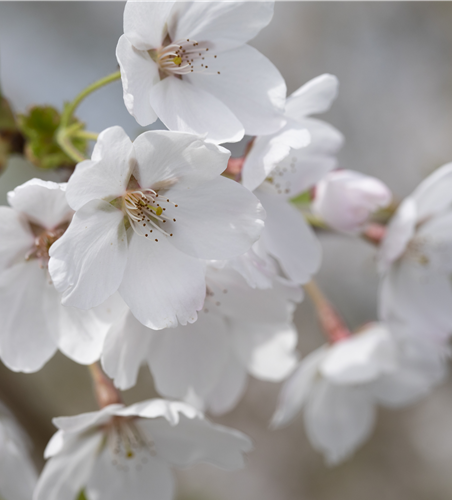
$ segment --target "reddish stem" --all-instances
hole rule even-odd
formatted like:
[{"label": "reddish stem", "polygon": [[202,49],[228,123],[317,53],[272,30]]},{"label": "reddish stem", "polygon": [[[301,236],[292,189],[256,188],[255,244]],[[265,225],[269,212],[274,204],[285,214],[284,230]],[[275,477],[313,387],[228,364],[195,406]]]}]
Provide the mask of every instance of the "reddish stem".
[{"label": "reddish stem", "polygon": [[110,379],[106,376],[97,362],[88,366],[93,380],[96,397],[100,409],[112,404],[122,404],[123,402],[120,394]]},{"label": "reddish stem", "polygon": [[386,227],[381,224],[377,223],[369,223],[363,232],[362,237],[369,242],[377,246],[381,243],[386,234]]},{"label": "reddish stem", "polygon": [[341,317],[326,298],[320,289],[314,281],[312,281],[305,285],[305,289],[316,307],[317,315],[323,330],[330,343],[334,343],[350,337],[352,334]]}]

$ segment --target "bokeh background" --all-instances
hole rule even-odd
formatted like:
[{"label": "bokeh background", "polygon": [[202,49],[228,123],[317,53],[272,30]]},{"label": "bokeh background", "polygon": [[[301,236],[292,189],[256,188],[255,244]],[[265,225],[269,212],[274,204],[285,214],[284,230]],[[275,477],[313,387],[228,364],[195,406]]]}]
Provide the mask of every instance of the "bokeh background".
[{"label": "bokeh background", "polygon": [[[328,72],[337,75],[341,83],[339,98],[325,118],[343,132],[347,141],[339,156],[340,166],[375,175],[387,183],[398,199],[408,194],[431,171],[452,158],[452,2],[277,2],[273,22],[251,43],[272,60],[286,78],[289,94],[313,77]],[[256,450],[247,457],[247,469],[230,474],[205,465],[179,472],[179,500],[405,500],[450,500],[452,493],[452,382],[451,378],[421,402],[402,411],[381,411],[373,437],[349,460],[336,468],[328,468],[306,440],[301,417],[285,430],[273,432],[266,429],[278,394],[278,385],[251,380],[245,398],[235,411],[217,420],[248,433],[254,440]],[[0,2],[0,73],[2,88],[18,112],[33,104],[50,104],[59,107],[92,81],[116,70],[115,47],[122,30],[123,2]],[[42,451],[53,431],[51,417],[96,410],[88,370],[57,354],[38,374],[15,374],[0,365],[0,398],[11,407],[33,439],[36,461],[42,466]],[[374,262],[374,249],[363,242],[344,237],[321,234],[325,257],[318,281],[352,328],[376,318],[377,277]],[[141,131],[123,106],[121,85],[117,82],[86,99],[77,114],[95,132],[119,123],[133,136]],[[301,352],[306,354],[324,342],[307,298],[296,312]],[[21,159],[14,159],[0,178],[0,204],[6,203],[6,192],[31,177],[55,178],[55,174],[45,175]],[[128,403],[154,396],[150,374],[143,369],[138,386],[124,394]]]}]

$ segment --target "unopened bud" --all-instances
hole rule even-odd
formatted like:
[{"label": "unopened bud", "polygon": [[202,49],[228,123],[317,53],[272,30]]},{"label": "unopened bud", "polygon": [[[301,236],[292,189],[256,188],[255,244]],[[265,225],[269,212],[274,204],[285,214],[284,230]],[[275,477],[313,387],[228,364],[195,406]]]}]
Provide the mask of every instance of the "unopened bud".
[{"label": "unopened bud", "polygon": [[324,222],[334,229],[348,233],[354,233],[363,229],[373,212],[390,204],[392,197],[391,193],[387,186],[377,179],[351,170],[339,170],[327,174],[317,185],[315,199],[312,207],[315,214],[322,218]]}]

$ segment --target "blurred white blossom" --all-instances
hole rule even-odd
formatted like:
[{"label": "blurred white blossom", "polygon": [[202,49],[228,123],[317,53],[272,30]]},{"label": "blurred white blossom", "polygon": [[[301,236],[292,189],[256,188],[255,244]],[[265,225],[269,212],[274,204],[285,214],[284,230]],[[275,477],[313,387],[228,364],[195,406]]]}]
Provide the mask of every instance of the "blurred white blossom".
[{"label": "blurred white blossom", "polygon": [[243,453],[251,450],[251,442],[243,433],[221,426],[212,424],[193,408],[183,403],[154,399],[125,407],[121,404],[109,405],[98,411],[71,417],[54,418],[54,423],[59,429],[46,448],[45,457],[49,459],[41,475],[32,500],[74,500],[83,489],[90,500],[123,500],[128,497],[137,500],[147,500],[151,498],[161,500],[171,500],[174,495],[174,484],[170,466],[184,467],[202,462],[230,470],[243,467]]}]

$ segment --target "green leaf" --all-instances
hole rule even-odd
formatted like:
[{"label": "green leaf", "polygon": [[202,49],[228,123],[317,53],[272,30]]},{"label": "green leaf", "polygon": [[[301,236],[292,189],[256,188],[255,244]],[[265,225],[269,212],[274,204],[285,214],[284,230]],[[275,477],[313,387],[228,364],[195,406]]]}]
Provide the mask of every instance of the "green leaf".
[{"label": "green leaf", "polygon": [[[19,115],[19,126],[27,141],[25,148],[25,154],[30,161],[39,167],[46,169],[55,169],[61,167],[73,167],[76,163],[61,149],[56,140],[56,134],[60,125],[61,117],[58,111],[54,108],[50,106],[34,106],[30,110],[28,115]],[[71,138],[73,145],[82,153],[86,152],[87,148],[87,140],[79,138]],[[74,118],[71,120],[70,127],[74,129],[83,130],[83,124]]]},{"label": "green leaf", "polygon": [[306,191],[295,197],[290,200],[292,204],[299,205],[308,205],[311,201],[311,193],[310,191]]}]

